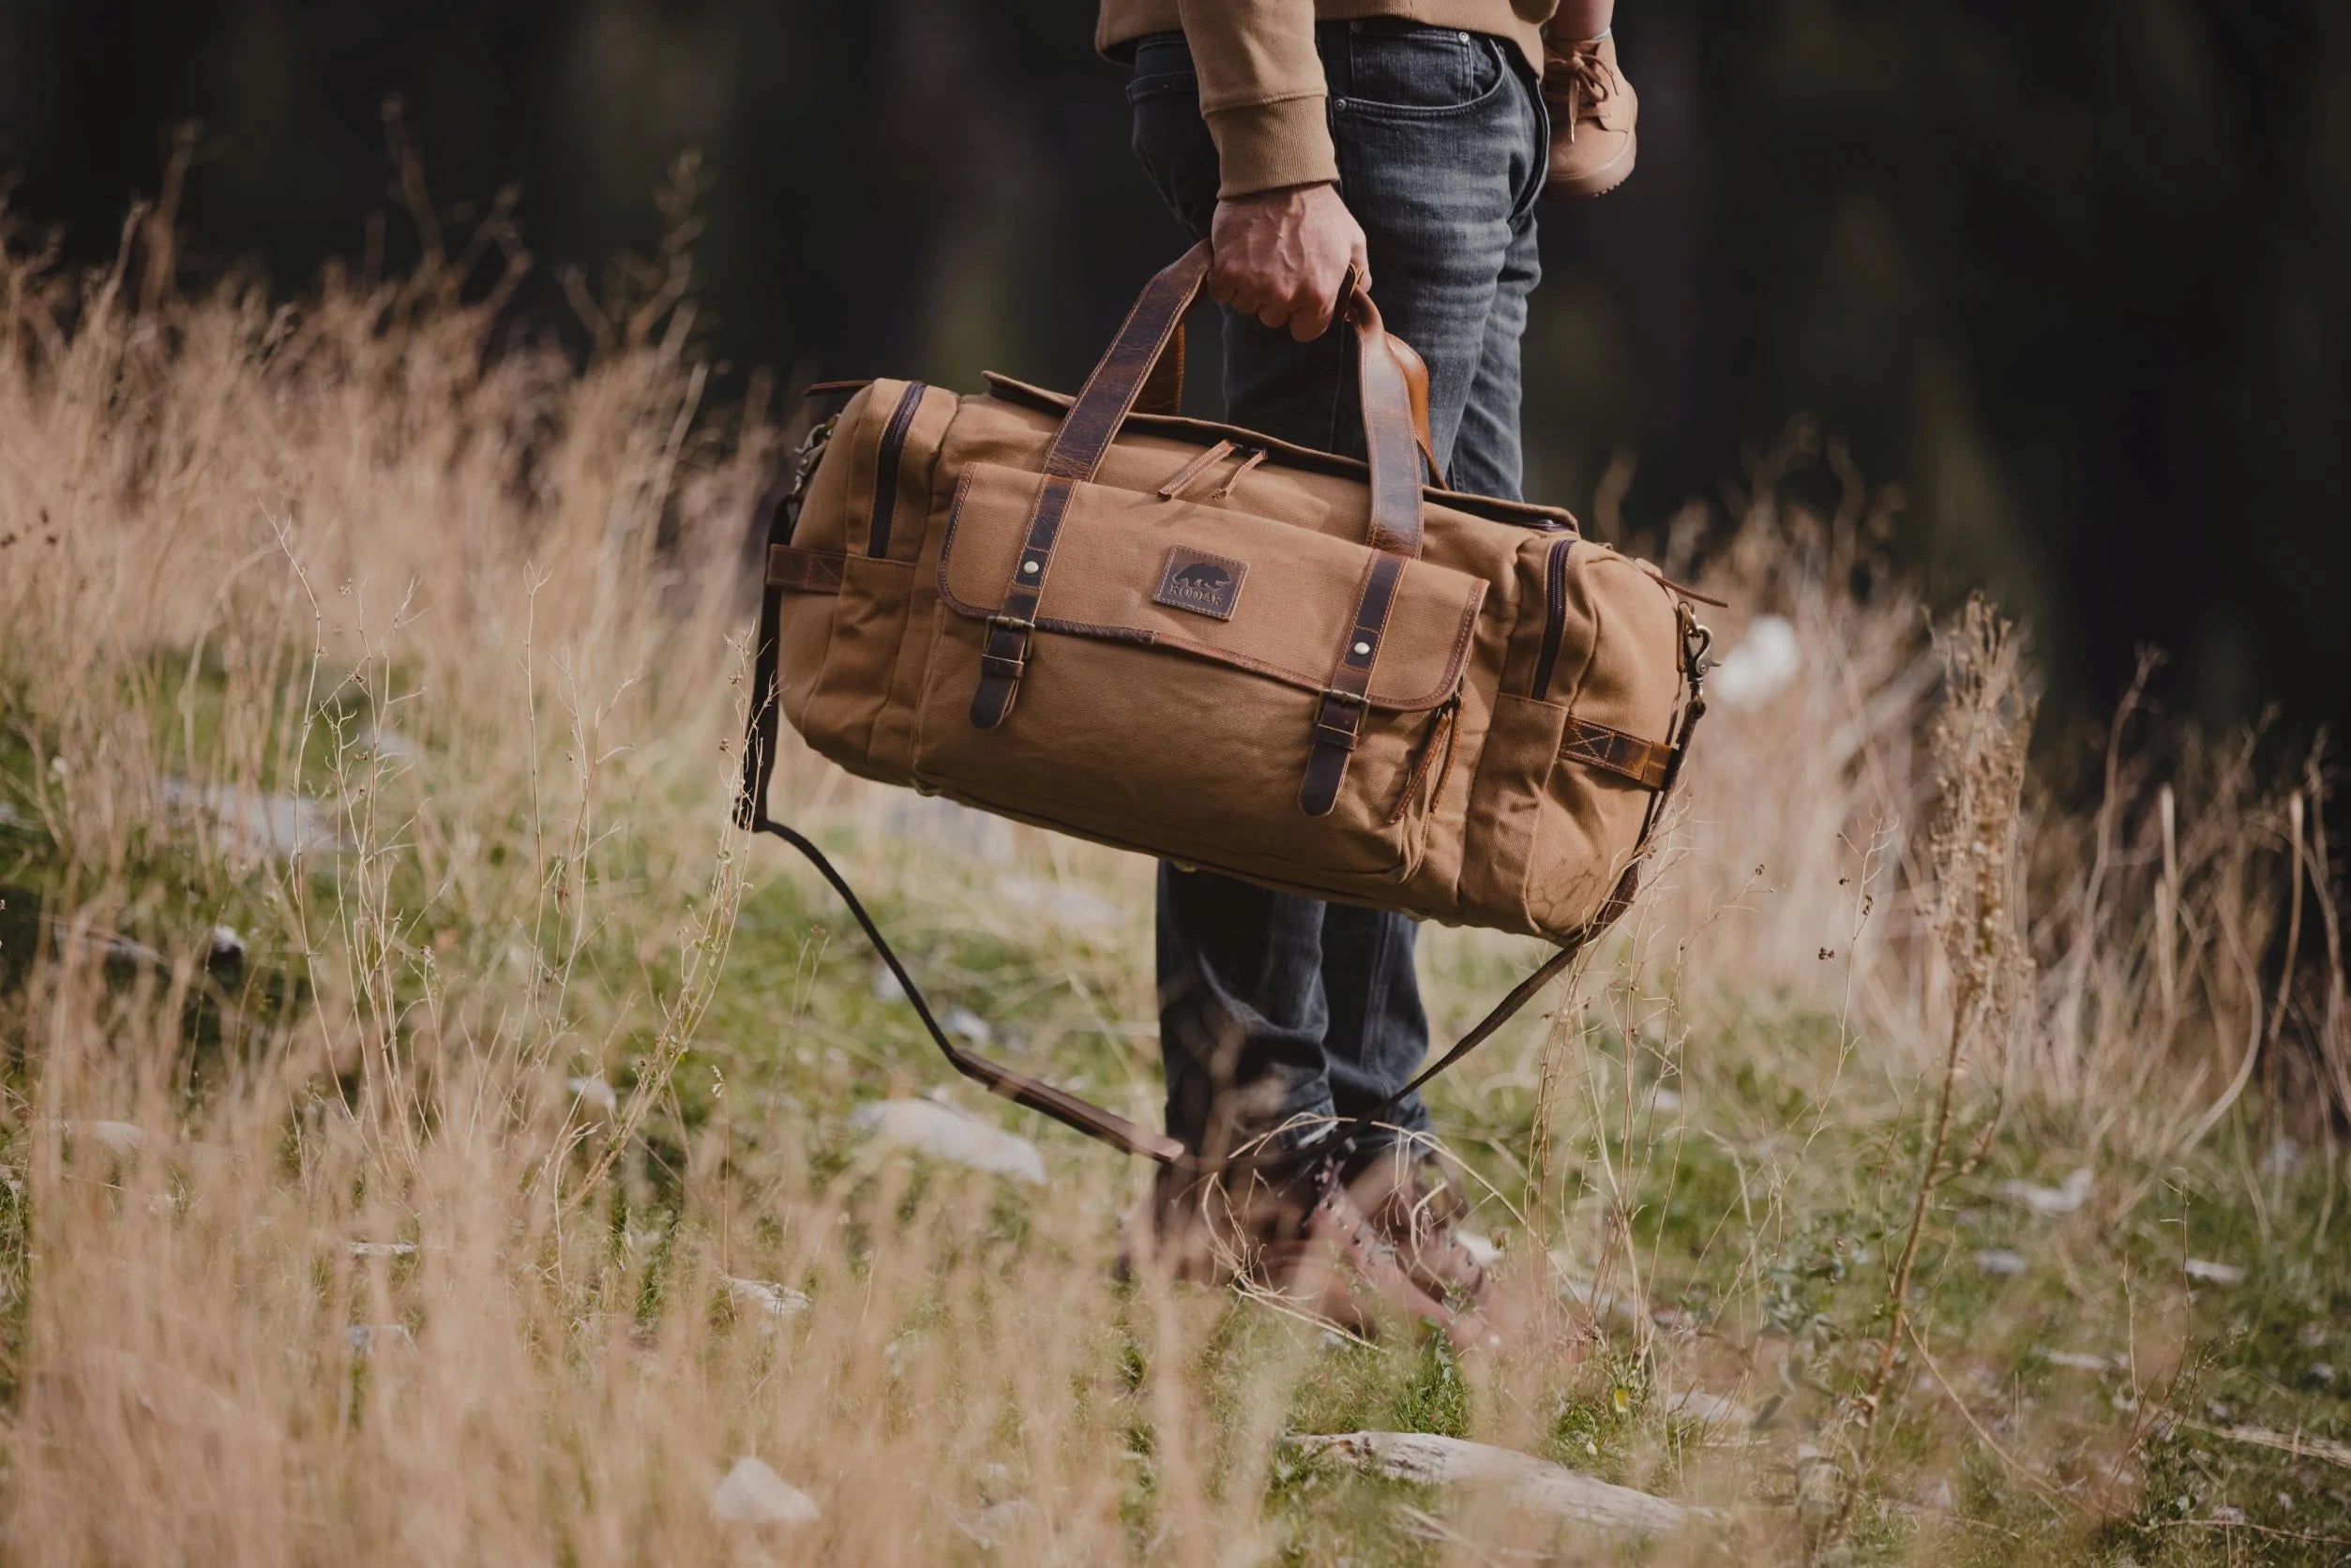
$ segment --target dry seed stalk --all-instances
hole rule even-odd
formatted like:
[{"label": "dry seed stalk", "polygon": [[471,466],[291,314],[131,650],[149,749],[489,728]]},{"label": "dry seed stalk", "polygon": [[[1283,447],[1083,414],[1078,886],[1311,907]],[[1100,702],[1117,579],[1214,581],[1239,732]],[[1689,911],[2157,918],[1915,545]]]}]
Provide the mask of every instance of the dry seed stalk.
[{"label": "dry seed stalk", "polygon": [[2003,1038],[2030,984],[2032,968],[2012,897],[2026,755],[2036,706],[2022,687],[2012,627],[1978,596],[1936,640],[1945,676],[1947,701],[1929,736],[1930,753],[1941,788],[1937,819],[1929,837],[1929,856],[1937,873],[1929,924],[1951,971],[1953,988],[1950,1026],[1937,1103],[1901,1250],[1890,1273],[1886,1301],[1890,1320],[1870,1380],[1857,1401],[1861,1429],[1855,1461],[1823,1545],[1832,1545],[1846,1538],[1872,1465],[1878,1424],[1910,1321],[1908,1310],[1912,1275],[1935,1193],[1954,1170],[1945,1164],[1962,1067],[1973,1044]]}]

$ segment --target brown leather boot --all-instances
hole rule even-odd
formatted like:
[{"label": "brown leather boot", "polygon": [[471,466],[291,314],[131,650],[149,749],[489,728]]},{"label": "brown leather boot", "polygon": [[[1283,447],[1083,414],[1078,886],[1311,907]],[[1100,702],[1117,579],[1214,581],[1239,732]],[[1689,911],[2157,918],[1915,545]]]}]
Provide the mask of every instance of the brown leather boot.
[{"label": "brown leather boot", "polygon": [[1613,36],[1590,41],[1547,49],[1542,91],[1552,121],[1548,174],[1543,196],[1552,200],[1582,200],[1611,190],[1630,175],[1635,162],[1637,98],[1619,68]]},{"label": "brown leather boot", "polygon": [[1127,1271],[1143,1249],[1172,1277],[1209,1285],[1239,1282],[1304,1315],[1351,1333],[1375,1335],[1382,1329],[1417,1321],[1437,1324],[1462,1349],[1484,1346],[1492,1337],[1473,1312],[1458,1312],[1413,1282],[1396,1254],[1321,1158],[1265,1168],[1239,1164],[1222,1173],[1168,1166],[1156,1174],[1146,1214],[1133,1223],[1120,1266]]},{"label": "brown leather boot", "polygon": [[1476,1308],[1484,1303],[1490,1283],[1484,1267],[1460,1237],[1457,1227],[1468,1214],[1468,1204],[1437,1158],[1398,1142],[1380,1152],[1349,1180],[1349,1193],[1380,1235],[1393,1247],[1405,1273],[1424,1293],[1458,1308]]},{"label": "brown leather boot", "polygon": [[1158,1167],[1150,1190],[1124,1222],[1114,1272],[1121,1281],[1132,1278],[1146,1259],[1175,1280],[1217,1286],[1232,1284],[1244,1245],[1231,1222],[1230,1208],[1211,1173],[1190,1159]]},{"label": "brown leather boot", "polygon": [[1461,1350],[1483,1346],[1490,1336],[1473,1312],[1457,1312],[1422,1289],[1403,1269],[1396,1252],[1335,1179],[1325,1179],[1304,1214],[1285,1215],[1276,1233],[1258,1246],[1248,1272],[1249,1280],[1304,1314],[1364,1336],[1416,1321],[1438,1325]]}]

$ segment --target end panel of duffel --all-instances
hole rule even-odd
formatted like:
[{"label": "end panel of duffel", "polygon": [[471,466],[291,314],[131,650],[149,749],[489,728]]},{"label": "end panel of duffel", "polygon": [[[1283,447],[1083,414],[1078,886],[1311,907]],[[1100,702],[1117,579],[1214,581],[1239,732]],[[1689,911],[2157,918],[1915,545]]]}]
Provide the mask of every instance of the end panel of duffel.
[{"label": "end panel of duffel", "polygon": [[879,380],[863,388],[841,411],[811,478],[785,560],[769,564],[771,582],[786,574],[780,622],[780,691],[783,715],[814,749],[854,774],[874,776],[873,743],[907,629],[941,445],[958,400],[953,393],[916,382]]},{"label": "end panel of duffel", "polygon": [[1668,775],[1688,692],[1682,617],[1674,594],[1652,571],[1606,547],[1567,536],[1530,546],[1522,554],[1521,615],[1503,685],[1481,750],[1470,807],[1461,894],[1468,921],[1566,942],[1598,919],[1640,852]]}]

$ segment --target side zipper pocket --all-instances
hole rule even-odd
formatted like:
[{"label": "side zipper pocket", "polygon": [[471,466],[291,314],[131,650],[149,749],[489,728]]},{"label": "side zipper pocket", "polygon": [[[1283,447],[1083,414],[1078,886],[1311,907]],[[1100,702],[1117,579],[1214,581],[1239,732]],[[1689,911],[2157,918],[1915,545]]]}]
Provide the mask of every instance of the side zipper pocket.
[{"label": "side zipper pocket", "polygon": [[1438,762],[1434,786],[1426,791],[1426,806],[1433,807],[1450,776],[1454,756],[1459,697],[1448,698],[1436,711],[1427,739],[1408,773],[1404,786],[1386,822],[1393,827],[1404,821],[1430,776],[1432,762]]},{"label": "side zipper pocket", "polygon": [[1566,566],[1575,539],[1572,536],[1560,539],[1549,550],[1545,566],[1545,624],[1530,695],[1538,700],[1545,700],[1562,641],[1566,608]]},{"label": "side zipper pocket", "polygon": [[888,556],[901,457],[906,439],[927,387],[922,382],[908,383],[886,425],[878,449],[867,555],[879,559]]}]

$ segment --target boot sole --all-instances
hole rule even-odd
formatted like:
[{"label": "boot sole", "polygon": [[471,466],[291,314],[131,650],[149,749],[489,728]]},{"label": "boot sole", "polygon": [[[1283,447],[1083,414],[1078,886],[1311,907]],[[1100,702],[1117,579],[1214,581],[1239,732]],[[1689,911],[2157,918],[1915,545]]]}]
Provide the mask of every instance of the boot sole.
[{"label": "boot sole", "polygon": [[1575,182],[1553,180],[1547,182],[1542,193],[1542,200],[1565,204],[1587,201],[1614,190],[1629,178],[1636,160],[1638,136],[1636,132],[1628,136],[1626,148],[1615,161]]}]

